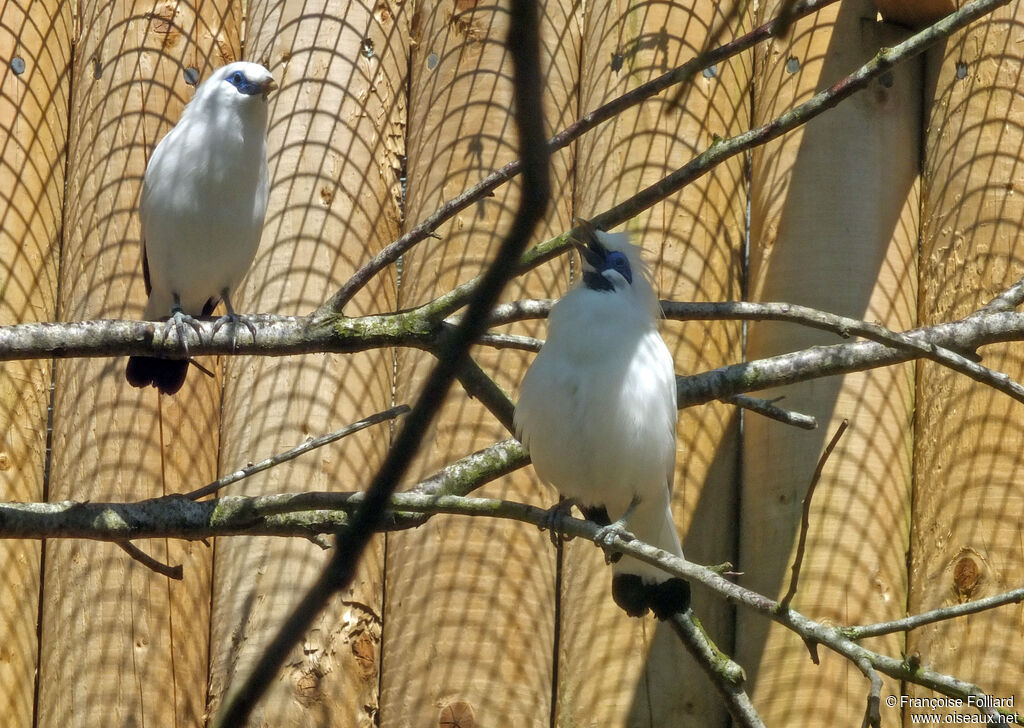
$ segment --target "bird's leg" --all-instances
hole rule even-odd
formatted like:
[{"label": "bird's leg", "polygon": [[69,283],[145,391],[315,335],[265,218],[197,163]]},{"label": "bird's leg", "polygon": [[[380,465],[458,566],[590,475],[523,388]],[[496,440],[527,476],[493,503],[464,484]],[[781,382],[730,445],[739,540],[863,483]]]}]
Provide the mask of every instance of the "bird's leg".
[{"label": "bird's leg", "polygon": [[639,497],[635,494],[623,515],[613,522],[600,528],[595,536],[595,544],[604,549],[606,563],[612,563],[617,560],[617,555],[620,559],[622,554],[612,551],[614,541],[616,537],[632,540],[632,536],[625,528],[627,520],[640,502]]},{"label": "bird's leg", "polygon": [[[196,334],[200,343],[202,343],[201,328],[199,322],[190,315],[184,313],[181,306],[179,296],[175,292],[174,296],[171,315],[168,320],[168,324],[173,324],[175,328],[181,346],[186,356],[189,356],[189,349],[185,327],[190,326]],[[165,328],[165,341],[168,332]]]},{"label": "bird's leg", "polygon": [[227,313],[218,319],[214,324],[213,331],[215,336],[220,328],[226,324],[232,326],[232,349],[235,348],[237,340],[237,326],[239,323],[246,327],[252,337],[254,344],[256,339],[256,330],[253,324],[249,320],[235,312],[231,303],[228,289],[221,290],[221,296],[224,302]]}]

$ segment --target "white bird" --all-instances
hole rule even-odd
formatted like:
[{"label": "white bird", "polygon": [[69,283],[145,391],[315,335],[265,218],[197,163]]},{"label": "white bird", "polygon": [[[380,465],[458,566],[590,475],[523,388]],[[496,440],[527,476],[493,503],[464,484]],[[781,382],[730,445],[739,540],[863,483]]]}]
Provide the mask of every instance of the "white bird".
[{"label": "white bird", "polygon": [[[578,246],[585,265],[581,283],[553,306],[549,317],[548,338],[524,378],[515,417],[516,434],[528,449],[538,476],[590,515],[606,508],[606,538],[624,527],[636,537],[680,557],[682,551],[670,508],[676,453],[677,395],[673,359],[657,329],[661,311],[640,247],[630,243],[627,234],[611,234],[595,230],[585,221],[580,221],[587,242]],[[613,568],[612,597],[631,616],[644,616],[650,607],[660,619],[687,610],[690,598],[689,583],[630,557],[622,557]]]},{"label": "white bird", "polygon": [[[197,90],[175,127],[159,142],[146,168],[140,205],[143,246],[143,269],[148,300],[144,316],[149,321],[169,316],[188,354],[185,324],[200,332],[193,316],[210,314],[221,299],[229,312],[216,325],[243,323],[252,332],[251,325],[235,313],[229,298],[254,261],[261,235],[269,193],[266,145],[268,113],[267,94],[277,86],[270,72],[258,63],[234,62],[215,71]],[[175,360],[133,355],[126,368],[126,378],[134,387],[154,386],[165,394],[178,392],[186,376],[189,359]]]}]

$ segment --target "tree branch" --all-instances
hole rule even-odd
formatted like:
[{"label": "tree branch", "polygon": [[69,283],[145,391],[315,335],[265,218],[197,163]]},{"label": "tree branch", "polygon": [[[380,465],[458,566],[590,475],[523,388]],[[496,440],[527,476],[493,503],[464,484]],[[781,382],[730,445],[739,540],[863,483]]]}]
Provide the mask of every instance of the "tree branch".
[{"label": "tree branch", "polygon": [[[922,357],[908,349],[898,349],[872,340],[827,346],[817,346],[801,351],[723,367],[700,374],[678,377],[679,407],[692,406],[730,395],[772,388],[815,379],[901,363]],[[1019,340],[1024,332],[1024,315],[1014,312],[975,314],[961,320],[908,331],[906,335],[920,343],[948,349],[971,350],[984,345]]]},{"label": "tree branch", "polygon": [[787,609],[797,591],[800,572],[804,555],[807,533],[809,529],[810,510],[813,494],[823,472],[824,467],[835,447],[848,427],[848,420],[843,419],[833,436],[822,452],[802,503],[802,514],[797,549],[791,569],[791,577],[788,589],[780,604],[783,609]]},{"label": "tree branch", "polygon": [[[676,171],[608,210],[595,216],[592,221],[599,229],[610,229],[634,217],[696,180],[727,159],[766,143],[804,124],[859,91],[897,64],[915,57],[931,46],[997,8],[1007,4],[1011,0],[975,0],[892,48],[882,48],[873,58],[858,69],[808,100],[760,127],[715,143]],[[439,320],[449,316],[464,305],[477,283],[473,278],[421,307],[424,313]],[[564,233],[537,245],[525,254],[520,262],[520,273],[567,251],[572,245],[569,233]]]},{"label": "tree branch", "polygon": [[743,668],[722,652],[707,635],[702,626],[693,614],[691,609],[684,614],[675,614],[670,618],[669,623],[686,648],[694,657],[697,663],[709,678],[722,699],[735,725],[747,728],[764,728],[764,723],[752,703],[743,686],[746,678]]},{"label": "tree branch", "polygon": [[183,579],[183,568],[180,564],[173,566],[163,563],[146,553],[129,541],[116,541],[118,546],[133,559],[137,561],[153,571],[169,578],[179,581]]},{"label": "tree branch", "polygon": [[807,430],[817,429],[817,420],[812,416],[789,410],[779,407],[775,402],[746,395],[734,395],[722,398],[723,402],[746,409],[779,422]]},{"label": "tree branch", "polygon": [[[704,69],[733,57],[773,36],[778,19],[769,22],[715,49],[705,51],[689,61],[593,110],[547,141],[549,154],[566,147],[582,135],[630,108],[677,84],[687,82]],[[439,226],[479,200],[492,194],[494,190],[519,175],[523,169],[523,161],[515,160],[491,174],[442,206],[425,220],[384,248],[365,264],[327,301],[315,312],[316,317],[340,312],[353,296],[377,274],[417,244],[432,236]],[[788,17],[795,19],[815,12],[837,0],[811,0],[794,3]],[[720,26],[720,31],[728,25],[728,21]]]},{"label": "tree branch", "polygon": [[[78,537],[120,540],[130,537],[174,537],[195,539],[201,536],[192,529],[197,514],[205,514],[211,527],[205,535],[241,533],[268,533],[272,535],[305,535],[330,532],[348,521],[347,515],[367,501],[363,493],[300,493],[250,497],[230,496],[208,501],[192,501],[179,494],[131,504],[71,503],[0,504],[0,536],[7,538]],[[1016,715],[987,706],[989,695],[972,683],[863,648],[850,635],[852,631],[856,639],[893,630],[885,629],[830,626],[813,620],[769,598],[729,581],[713,570],[692,563],[629,537],[615,537],[610,548],[658,566],[669,573],[701,584],[732,602],[753,610],[785,626],[806,641],[821,644],[857,664],[866,664],[876,671],[965,701],[973,695],[980,711],[988,715]],[[519,520],[540,527],[553,526],[561,534],[597,542],[601,527],[592,522],[563,515],[552,524],[550,510],[515,502],[430,493],[399,493],[390,497],[382,528],[401,528],[402,512],[425,515],[441,513]],[[959,605],[909,618],[915,626],[999,606],[1024,598],[1024,590],[976,602],[968,612]],[[145,520],[175,508],[182,519],[177,529],[159,530]],[[38,525],[49,519],[49,533],[34,532],[18,528],[19,514],[35,520]],[[515,462],[516,447],[502,453],[509,465]],[[56,521],[63,521],[64,529],[57,531],[53,527]],[[71,520],[83,528],[68,528]]]},{"label": "tree branch", "polygon": [[195,500],[214,493],[227,486],[296,458],[306,453],[332,443],[373,425],[391,420],[409,411],[409,406],[404,404],[372,415],[329,434],[310,439],[295,447],[270,457],[258,463],[249,465],[245,467],[186,494],[185,497]]},{"label": "tree branch", "polygon": [[910,615],[896,620],[868,625],[844,627],[842,631],[845,636],[856,641],[867,638],[898,632],[908,631],[929,624],[992,609],[1001,606],[1024,601],[1024,586],[1010,591],[975,600],[939,608],[915,615]]}]

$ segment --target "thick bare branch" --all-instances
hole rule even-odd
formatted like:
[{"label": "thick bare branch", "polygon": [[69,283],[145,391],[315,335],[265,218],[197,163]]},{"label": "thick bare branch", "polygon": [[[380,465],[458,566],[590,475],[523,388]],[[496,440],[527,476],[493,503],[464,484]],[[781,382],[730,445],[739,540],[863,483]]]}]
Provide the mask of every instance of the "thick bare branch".
[{"label": "thick bare branch", "polygon": [[735,725],[745,728],[763,728],[764,724],[743,686],[746,678],[742,667],[720,651],[704,630],[700,623],[693,614],[691,609],[684,614],[676,614],[669,620],[672,627],[684,645],[710,680],[722,699]]},{"label": "thick bare branch", "polygon": [[[363,493],[299,493],[251,497],[232,496],[206,501],[193,501],[181,496],[169,496],[132,504],[72,503],[3,504],[0,508],[0,536],[9,538],[80,537],[114,540],[150,536],[189,538],[236,533],[306,536],[331,532],[347,520],[347,515],[366,501]],[[858,629],[821,624],[767,597],[733,583],[715,572],[628,537],[616,537],[611,545],[613,549],[659,567],[672,574],[704,585],[724,598],[755,611],[787,627],[808,642],[823,645],[857,664],[866,664],[878,672],[967,701],[970,697],[986,715],[1014,715],[993,707],[991,697],[975,684],[863,648],[849,635]],[[443,513],[518,520],[540,527],[552,526],[550,511],[529,505],[493,499],[423,493],[399,493],[390,498],[384,528],[402,527],[400,513],[430,514]],[[561,534],[596,541],[601,527],[591,521],[563,516],[552,524]],[[934,612],[919,616],[923,623],[952,618],[962,613],[950,607],[941,617]],[[983,603],[988,609],[1017,599],[1004,597]],[[178,528],[167,529],[168,513],[177,513]],[[517,451],[514,447],[504,453],[514,462]],[[858,637],[877,633],[867,626]],[[29,521],[45,531],[24,528]]]}]

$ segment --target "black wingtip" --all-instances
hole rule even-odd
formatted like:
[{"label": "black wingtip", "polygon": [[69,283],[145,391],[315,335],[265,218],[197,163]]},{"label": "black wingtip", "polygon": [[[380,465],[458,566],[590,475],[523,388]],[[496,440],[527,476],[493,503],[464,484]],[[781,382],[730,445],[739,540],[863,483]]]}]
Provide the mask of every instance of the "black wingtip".
[{"label": "black wingtip", "polygon": [[639,575],[626,573],[614,575],[612,581],[612,596],[615,603],[631,617],[643,617],[649,611],[645,594],[645,587]]},{"label": "black wingtip", "polygon": [[682,579],[674,577],[663,582],[645,585],[646,602],[656,617],[661,620],[667,619],[677,614],[682,614],[689,608],[691,600],[691,592],[689,583]]},{"label": "black wingtip", "polygon": [[159,392],[169,395],[177,393],[182,387],[186,377],[189,364],[188,360],[175,360],[141,356],[133,356],[129,358],[125,372],[126,380],[134,387],[140,388],[152,385],[157,388]]},{"label": "black wingtip", "polygon": [[685,612],[690,606],[691,592],[689,583],[682,579],[674,577],[659,583],[644,583],[639,574],[614,574],[612,582],[612,596],[616,604],[632,617],[643,617],[650,609],[658,619],[663,620]]}]

